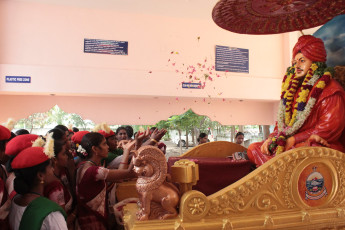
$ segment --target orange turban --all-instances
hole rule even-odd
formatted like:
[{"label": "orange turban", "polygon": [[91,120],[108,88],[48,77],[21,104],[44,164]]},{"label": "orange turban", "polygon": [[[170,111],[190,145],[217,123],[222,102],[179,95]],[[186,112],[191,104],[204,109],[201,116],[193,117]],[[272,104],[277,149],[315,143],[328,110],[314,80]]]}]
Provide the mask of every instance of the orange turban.
[{"label": "orange turban", "polygon": [[327,56],[324,44],[322,40],[313,36],[309,35],[304,35],[299,38],[297,43],[296,44],[293,49],[293,58],[295,57],[297,53],[301,52],[303,55],[309,59],[314,62],[326,62],[326,58]]}]

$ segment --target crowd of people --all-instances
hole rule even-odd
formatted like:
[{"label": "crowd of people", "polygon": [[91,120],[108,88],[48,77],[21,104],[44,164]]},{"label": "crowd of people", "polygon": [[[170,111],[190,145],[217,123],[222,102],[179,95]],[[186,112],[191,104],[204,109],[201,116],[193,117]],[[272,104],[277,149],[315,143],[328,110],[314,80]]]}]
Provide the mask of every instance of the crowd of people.
[{"label": "crowd of people", "polygon": [[30,134],[24,130],[19,130],[14,134],[7,127],[0,125],[0,158],[2,164],[0,168],[0,225],[2,230],[10,229],[14,230],[23,229],[47,229],[117,229],[120,223],[116,223],[112,207],[116,202],[115,193],[116,183],[136,177],[131,160],[135,150],[144,145],[155,145],[159,147],[159,142],[167,130],[159,130],[155,128],[134,134],[130,126],[118,128],[115,133],[104,123],[96,126],[92,132],[86,131],[72,130],[62,125],[58,125],[44,136]]}]

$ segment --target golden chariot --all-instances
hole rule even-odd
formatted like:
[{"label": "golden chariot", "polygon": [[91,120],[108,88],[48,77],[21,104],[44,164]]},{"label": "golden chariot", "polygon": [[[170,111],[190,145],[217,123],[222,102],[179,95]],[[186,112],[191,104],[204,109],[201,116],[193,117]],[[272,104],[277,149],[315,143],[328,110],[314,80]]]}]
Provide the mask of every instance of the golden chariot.
[{"label": "golden chariot", "polygon": [[[129,204],[124,207],[124,217],[125,229],[142,230],[150,229],[154,230],[163,229],[183,230],[220,229],[224,230],[239,229],[345,229],[345,154],[329,148],[321,147],[304,147],[287,151],[275,157],[236,182],[217,192],[208,196],[198,191],[191,189],[198,179],[198,165],[193,162],[186,160],[177,161],[171,169],[172,181],[179,184],[182,189],[182,194],[178,210],[179,214],[175,219],[138,221],[136,215],[138,208],[137,204]],[[194,156],[205,157],[213,153],[213,157],[224,157],[244,147],[228,142],[213,142],[198,146],[182,156]],[[133,188],[133,184],[119,188],[120,193],[127,190],[126,195],[130,195],[128,188]],[[217,147],[219,151],[212,151]]]}]

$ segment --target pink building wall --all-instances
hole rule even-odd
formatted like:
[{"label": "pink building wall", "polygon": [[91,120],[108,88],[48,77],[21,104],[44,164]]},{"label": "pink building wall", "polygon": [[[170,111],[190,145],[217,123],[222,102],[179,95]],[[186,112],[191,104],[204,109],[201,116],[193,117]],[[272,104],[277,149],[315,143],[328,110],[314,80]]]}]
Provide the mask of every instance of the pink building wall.
[{"label": "pink building wall", "polygon": [[[286,58],[290,43],[291,34],[256,36],[235,34],[217,27],[210,16],[202,17],[182,17],[143,12],[122,11],[117,9],[87,8],[65,5],[35,3],[28,1],[8,1],[0,0],[0,100],[1,108],[0,121],[5,121],[8,117],[23,118],[33,112],[42,112],[57,104],[68,112],[78,113],[95,121],[106,121],[111,124],[151,124],[175,114],[180,114],[191,108],[200,115],[207,115],[223,124],[274,124],[277,101],[279,100],[281,79],[290,60]],[[189,80],[184,76],[175,71],[182,71],[185,65],[195,65],[206,60],[209,67],[214,65],[215,53],[215,45],[221,45],[249,49],[249,74],[217,72],[220,76],[211,81],[207,81],[204,89],[182,89],[180,83]],[[83,53],[84,38],[129,41],[128,56],[93,54]],[[31,84],[23,84],[5,83],[5,76],[31,76]],[[176,65],[172,66],[168,59],[175,61]],[[180,53],[172,55],[171,51]],[[128,114],[122,119],[124,113]]]}]

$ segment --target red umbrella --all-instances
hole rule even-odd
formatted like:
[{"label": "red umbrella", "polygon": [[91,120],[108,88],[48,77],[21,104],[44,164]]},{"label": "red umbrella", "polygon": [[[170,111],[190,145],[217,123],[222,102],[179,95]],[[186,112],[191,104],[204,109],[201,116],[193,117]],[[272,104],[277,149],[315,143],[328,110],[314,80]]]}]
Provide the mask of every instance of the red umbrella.
[{"label": "red umbrella", "polygon": [[274,34],[287,32],[306,29],[322,25],[336,16],[341,14],[345,14],[345,0],[305,0],[301,1],[295,0],[220,0],[215,6],[212,13],[212,16],[215,23],[222,28],[236,33],[247,34]]}]

